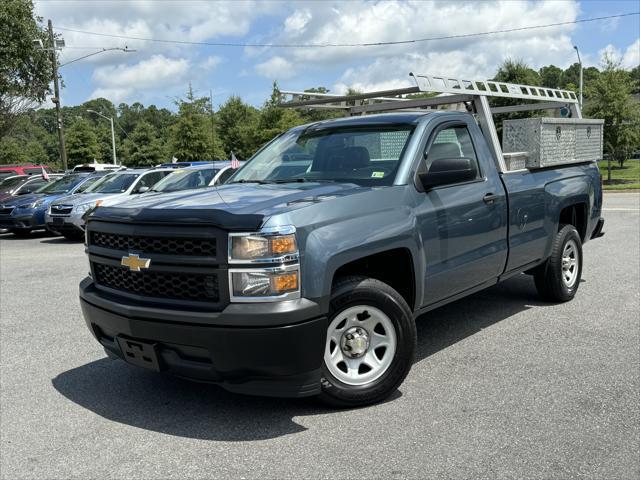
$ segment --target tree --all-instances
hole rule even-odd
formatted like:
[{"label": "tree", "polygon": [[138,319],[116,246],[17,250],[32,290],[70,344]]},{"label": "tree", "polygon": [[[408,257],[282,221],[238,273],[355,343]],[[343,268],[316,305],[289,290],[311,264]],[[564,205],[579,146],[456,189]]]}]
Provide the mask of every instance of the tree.
[{"label": "tree", "polygon": [[3,0],[0,4],[0,68],[0,138],[9,134],[17,115],[26,111],[44,100],[46,94],[49,90],[49,83],[52,77],[52,65],[47,52],[36,48],[34,44],[34,39],[40,39],[44,45],[49,45],[46,33],[39,29],[37,23],[41,18],[34,16],[34,8],[31,0]]},{"label": "tree", "polygon": [[239,159],[247,159],[256,151],[260,144],[260,140],[255,135],[259,118],[258,111],[253,107],[244,103],[238,96],[231,96],[220,108],[217,113],[217,118],[218,130],[227,155],[233,152]]},{"label": "tree", "polygon": [[48,160],[47,154],[41,143],[35,140],[25,142],[13,137],[4,137],[0,139],[0,164],[33,163],[37,164],[42,163],[46,164]]},{"label": "tree", "polygon": [[563,70],[553,65],[542,67],[539,71],[540,81],[541,79],[541,85],[545,87],[557,89],[562,88],[562,84]]},{"label": "tree", "polygon": [[[605,56],[603,63],[603,69],[598,78],[592,86],[592,93],[590,101],[585,110],[586,115],[593,118],[604,119],[604,149],[622,168],[629,155],[640,143],[640,106],[633,101],[630,95],[633,85],[629,74],[621,68],[620,63],[609,56]],[[610,166],[608,179],[610,180]]]},{"label": "tree", "polygon": [[127,163],[131,165],[145,165],[152,166],[168,160],[161,141],[157,137],[154,127],[149,123],[145,121],[140,121],[128,139],[124,141],[124,149],[126,153]]},{"label": "tree", "polygon": [[66,145],[68,157],[70,165],[75,165],[92,162],[96,159],[100,157],[100,149],[98,144],[97,137],[90,123],[84,119],[78,119],[66,130]]},{"label": "tree", "polygon": [[296,110],[280,107],[278,101],[279,101],[280,93],[277,82],[274,82],[271,96],[265,103],[259,114],[255,136],[258,145],[261,145],[269,141],[278,135],[288,130],[293,127],[304,123],[300,116]]},{"label": "tree", "polygon": [[186,100],[176,100],[179,110],[177,120],[171,130],[171,154],[181,161],[199,161],[207,159],[223,158],[224,154],[221,143],[215,132],[212,131],[207,121],[209,114],[209,100],[205,98],[195,98],[194,93],[190,84]]}]

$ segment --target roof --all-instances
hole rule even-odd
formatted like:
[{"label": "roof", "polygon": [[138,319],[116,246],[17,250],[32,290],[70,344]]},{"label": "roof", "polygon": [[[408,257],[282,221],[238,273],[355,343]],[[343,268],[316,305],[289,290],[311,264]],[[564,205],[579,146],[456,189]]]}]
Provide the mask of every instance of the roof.
[{"label": "roof", "polygon": [[378,125],[391,125],[406,124],[415,125],[423,118],[428,115],[433,115],[437,113],[436,111],[421,111],[417,112],[400,112],[377,114],[357,116],[347,117],[325,120],[304,125],[298,128],[306,129],[312,126],[317,128],[328,127],[339,127]]}]

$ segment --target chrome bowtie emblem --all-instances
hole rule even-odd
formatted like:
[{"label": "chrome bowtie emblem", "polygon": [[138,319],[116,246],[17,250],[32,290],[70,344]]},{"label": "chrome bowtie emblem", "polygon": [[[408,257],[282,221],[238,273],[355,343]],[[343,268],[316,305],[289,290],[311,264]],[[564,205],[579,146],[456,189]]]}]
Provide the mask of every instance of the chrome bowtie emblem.
[{"label": "chrome bowtie emblem", "polygon": [[144,258],[140,258],[138,254],[131,254],[122,257],[121,261],[121,265],[128,267],[130,271],[137,272],[141,271],[141,269],[145,269],[149,268],[152,259]]}]

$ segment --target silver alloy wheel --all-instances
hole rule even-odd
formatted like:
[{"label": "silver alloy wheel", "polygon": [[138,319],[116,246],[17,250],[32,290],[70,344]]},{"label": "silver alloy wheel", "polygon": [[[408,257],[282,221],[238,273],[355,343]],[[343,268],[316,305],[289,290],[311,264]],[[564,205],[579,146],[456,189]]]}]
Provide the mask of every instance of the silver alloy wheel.
[{"label": "silver alloy wheel", "polygon": [[568,288],[572,288],[576,282],[578,275],[580,258],[579,257],[579,251],[576,242],[573,240],[569,240],[565,245],[562,256],[562,278],[564,283]]},{"label": "silver alloy wheel", "polygon": [[395,329],[392,321],[386,314],[377,308],[367,305],[360,305],[345,309],[335,316],[328,329],[324,358],[325,365],[331,374],[337,379],[345,384],[358,386],[367,384],[377,379],[387,371],[392,362],[396,349],[397,341]]}]

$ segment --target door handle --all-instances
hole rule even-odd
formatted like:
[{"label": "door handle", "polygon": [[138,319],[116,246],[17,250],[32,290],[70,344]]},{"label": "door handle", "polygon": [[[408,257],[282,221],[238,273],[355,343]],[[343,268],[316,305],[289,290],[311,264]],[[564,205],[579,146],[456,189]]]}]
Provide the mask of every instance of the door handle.
[{"label": "door handle", "polygon": [[499,198],[500,197],[496,194],[490,193],[488,193],[483,197],[483,201],[487,204],[489,205],[495,203],[493,202]]}]

